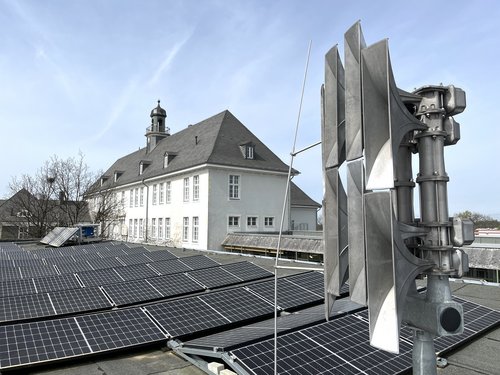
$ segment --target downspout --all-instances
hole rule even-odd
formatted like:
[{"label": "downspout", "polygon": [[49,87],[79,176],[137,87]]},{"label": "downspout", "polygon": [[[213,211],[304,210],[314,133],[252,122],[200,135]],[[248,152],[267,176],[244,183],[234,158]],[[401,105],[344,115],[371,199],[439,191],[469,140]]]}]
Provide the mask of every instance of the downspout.
[{"label": "downspout", "polygon": [[145,227],[142,229],[145,230],[145,239],[144,237],[146,244],[148,241],[148,224],[149,204],[149,186],[145,183],[145,179],[142,179],[141,183],[146,187],[146,191],[145,218]]}]

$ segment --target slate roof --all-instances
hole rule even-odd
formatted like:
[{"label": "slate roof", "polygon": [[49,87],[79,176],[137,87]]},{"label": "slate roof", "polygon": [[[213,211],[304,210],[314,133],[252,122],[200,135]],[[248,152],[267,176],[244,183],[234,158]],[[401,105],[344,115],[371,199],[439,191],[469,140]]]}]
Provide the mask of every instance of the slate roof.
[{"label": "slate roof", "polygon": [[315,201],[311,198],[302,190],[294,183],[292,181],[290,189],[291,201],[292,206],[311,207],[317,208],[321,208],[321,204]]},{"label": "slate roof", "polygon": [[[109,179],[102,184],[102,188],[123,185],[209,163],[217,165],[257,169],[284,173],[288,173],[288,166],[284,163],[231,113],[227,110],[162,139],[152,151],[148,153],[146,147],[140,149],[117,160],[104,174]],[[239,145],[250,143],[255,144],[254,159],[245,159]],[[163,167],[165,152],[175,156],[168,163],[167,169]],[[149,163],[143,174],[139,176],[139,165],[141,161]],[[115,171],[123,172],[115,184],[114,177]]]}]

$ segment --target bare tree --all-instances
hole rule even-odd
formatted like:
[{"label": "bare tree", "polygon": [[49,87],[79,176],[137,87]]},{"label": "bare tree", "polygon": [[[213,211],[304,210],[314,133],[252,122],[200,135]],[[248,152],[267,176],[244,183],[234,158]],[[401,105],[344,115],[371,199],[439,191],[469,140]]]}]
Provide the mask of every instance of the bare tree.
[{"label": "bare tree", "polygon": [[72,226],[83,221],[89,221],[89,216],[88,205],[85,199],[85,195],[96,180],[97,174],[91,172],[84,160],[84,156],[81,150],[76,158],[71,157],[65,160],[61,159],[56,156],[52,157],[50,163],[57,177],[55,181],[56,188],[59,195],[59,206],[61,213],[61,222],[68,226]]},{"label": "bare tree", "polygon": [[116,226],[121,229],[124,224],[125,213],[124,208],[124,196],[120,193],[116,193],[112,187],[108,187],[105,189],[100,189],[100,183],[96,182],[92,188],[87,192],[86,197],[90,204],[90,210],[94,222],[100,224],[100,229],[101,237],[106,238],[113,238],[113,232]]},{"label": "bare tree", "polygon": [[13,206],[12,210],[18,213],[14,216],[23,217],[30,229],[30,233],[36,237],[43,237],[52,226],[57,219],[54,202],[55,195],[55,173],[53,168],[49,162],[45,162],[43,166],[32,176],[26,174],[19,177],[14,177],[9,184],[9,188],[12,193],[12,202]]}]

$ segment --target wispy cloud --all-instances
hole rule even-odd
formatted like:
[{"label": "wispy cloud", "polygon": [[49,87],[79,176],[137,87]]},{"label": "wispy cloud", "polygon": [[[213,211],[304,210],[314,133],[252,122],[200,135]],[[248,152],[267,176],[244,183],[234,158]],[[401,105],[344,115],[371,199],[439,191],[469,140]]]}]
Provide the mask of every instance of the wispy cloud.
[{"label": "wispy cloud", "polygon": [[168,50],[164,58],[159,65],[155,71],[152,77],[147,83],[147,87],[151,88],[158,82],[164,73],[168,70],[176,56],[181,49],[190,38],[192,34],[192,32],[180,41],[175,44],[172,48]]},{"label": "wispy cloud", "polygon": [[107,120],[104,125],[102,129],[89,140],[91,142],[95,142],[102,138],[113,126],[121,116],[124,111],[130,103],[131,99],[137,90],[140,81],[137,76],[130,78],[127,84],[120,94],[118,98],[114,103],[109,113]]}]

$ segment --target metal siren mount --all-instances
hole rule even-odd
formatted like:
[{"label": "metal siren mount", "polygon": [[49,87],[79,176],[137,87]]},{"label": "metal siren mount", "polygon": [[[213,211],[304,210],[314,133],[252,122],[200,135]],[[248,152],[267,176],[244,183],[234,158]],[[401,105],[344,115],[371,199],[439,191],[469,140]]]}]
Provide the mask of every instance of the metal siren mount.
[{"label": "metal siren mount", "polygon": [[[447,190],[448,176],[445,169],[444,147],[456,144],[460,138],[459,124],[451,117],[462,112],[466,107],[465,92],[453,86],[426,86],[409,93],[397,88],[392,72],[387,39],[367,47],[359,21],[345,33],[345,69],[336,45],[325,56],[325,82],[321,89],[322,119],[322,161],[324,181],[324,231],[325,303],[327,320],[335,297],[340,295],[340,289],[348,278],[351,300],[368,306],[370,325],[370,344],[383,350],[399,353],[399,330],[403,323],[414,330],[413,363],[414,374],[437,374],[433,337],[460,334],[463,330],[463,307],[452,300],[448,277],[461,277],[468,269],[467,255],[458,248],[474,241],[472,221],[449,217]],[[427,277],[426,294],[417,294],[416,277]],[[420,219],[414,213],[414,190],[417,183],[419,187]],[[418,153],[419,169],[415,180],[412,169],[412,157]],[[346,165],[347,194],[343,188],[339,170]]]}]

